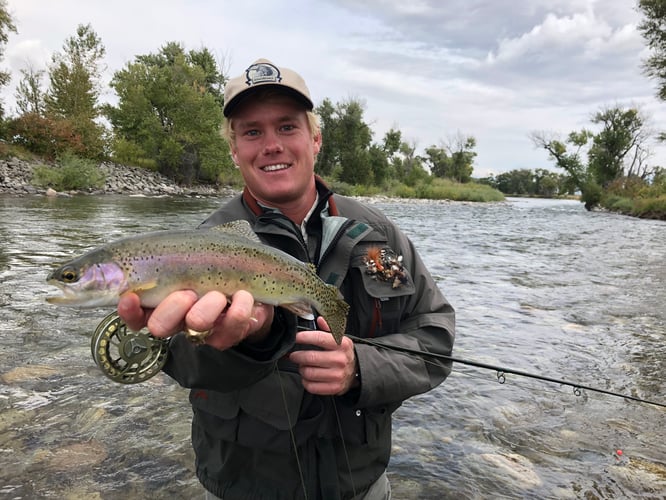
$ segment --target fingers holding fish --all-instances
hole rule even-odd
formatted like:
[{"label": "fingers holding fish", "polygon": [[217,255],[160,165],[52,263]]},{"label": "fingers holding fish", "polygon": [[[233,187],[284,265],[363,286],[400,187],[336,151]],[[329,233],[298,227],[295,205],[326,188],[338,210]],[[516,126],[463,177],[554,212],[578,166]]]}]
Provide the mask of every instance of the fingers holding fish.
[{"label": "fingers holding fish", "polygon": [[197,331],[204,332],[212,329],[218,319],[229,305],[229,302],[224,294],[217,291],[212,291],[205,294],[194,303],[186,313],[185,320],[185,327]]},{"label": "fingers holding fish", "polygon": [[137,294],[129,292],[122,295],[119,300],[117,308],[118,314],[121,318],[132,331],[138,331],[146,326],[151,311],[144,309],[141,305],[140,297]]},{"label": "fingers holding fish", "polygon": [[[347,337],[343,337],[339,346],[326,331],[320,330],[314,331],[299,331],[296,336],[296,343],[318,347],[322,350],[301,350],[293,352],[289,355],[289,359],[298,365],[304,388],[312,394],[327,395],[340,395],[345,393],[357,384],[356,379],[357,368],[353,341]],[[318,328],[326,328],[326,323],[318,322]]]},{"label": "fingers holding fish", "polygon": [[207,331],[211,333],[205,338],[205,343],[221,350],[227,349],[245,340],[258,341],[264,338],[270,331],[273,318],[273,307],[258,303],[250,293],[240,290],[233,295],[230,301],[222,294],[218,292],[210,292],[206,294],[192,306],[185,319],[185,327],[197,331]]},{"label": "fingers holding fish", "polygon": [[185,328],[185,318],[188,312],[198,300],[198,296],[194,291],[188,290],[180,290],[171,293],[164,298],[151,313],[148,319],[147,326],[149,330],[154,336],[163,338],[172,336]]}]

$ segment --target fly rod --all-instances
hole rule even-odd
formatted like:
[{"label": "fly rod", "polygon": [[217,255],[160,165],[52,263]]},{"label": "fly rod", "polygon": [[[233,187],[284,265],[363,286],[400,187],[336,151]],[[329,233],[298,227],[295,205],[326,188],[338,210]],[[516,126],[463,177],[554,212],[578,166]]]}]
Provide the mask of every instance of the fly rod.
[{"label": "fly rod", "polygon": [[498,383],[504,384],[506,380],[506,374],[511,374],[572,387],[575,395],[580,396],[582,390],[594,392],[627,399],[634,401],[653,405],[666,408],[666,404],[652,401],[633,396],[575,383],[567,381],[514,369],[479,362],[436,353],[427,352],[400,346],[389,346],[375,340],[357,337],[350,335],[346,335],[356,342],[403,353],[434,358],[495,371],[497,374]]}]

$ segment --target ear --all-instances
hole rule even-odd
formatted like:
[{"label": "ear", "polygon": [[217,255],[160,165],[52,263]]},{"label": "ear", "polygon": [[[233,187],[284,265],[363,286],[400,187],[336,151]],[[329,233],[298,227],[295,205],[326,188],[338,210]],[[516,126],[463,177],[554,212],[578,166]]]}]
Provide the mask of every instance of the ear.
[{"label": "ear", "polygon": [[236,146],[230,145],[231,155],[235,165],[238,166],[239,164],[237,156],[237,151],[235,147]]},{"label": "ear", "polygon": [[320,131],[316,136],[313,137],[313,146],[314,156],[316,157],[320,151],[322,146],[322,135]]}]

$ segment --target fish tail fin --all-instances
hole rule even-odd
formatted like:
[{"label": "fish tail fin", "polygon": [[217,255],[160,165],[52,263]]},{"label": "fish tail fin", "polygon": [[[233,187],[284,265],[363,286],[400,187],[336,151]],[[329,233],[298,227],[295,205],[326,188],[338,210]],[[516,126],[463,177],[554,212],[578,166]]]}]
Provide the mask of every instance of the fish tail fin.
[{"label": "fish tail fin", "polygon": [[327,286],[331,292],[331,300],[330,300],[326,318],[332,334],[337,344],[340,345],[346,330],[347,317],[350,307],[344,300],[338,288],[333,285],[327,284]]}]

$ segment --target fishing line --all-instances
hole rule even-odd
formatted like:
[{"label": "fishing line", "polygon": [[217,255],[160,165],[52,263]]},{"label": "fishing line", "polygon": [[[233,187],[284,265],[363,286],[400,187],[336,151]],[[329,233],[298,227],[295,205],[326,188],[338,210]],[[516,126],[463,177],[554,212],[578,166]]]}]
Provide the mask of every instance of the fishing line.
[{"label": "fishing line", "polygon": [[420,356],[421,357],[425,356],[484,369],[495,371],[497,377],[498,383],[503,384],[506,382],[506,375],[511,374],[534,379],[550,383],[555,383],[572,387],[574,396],[581,396],[583,390],[599,393],[611,396],[623,398],[638,402],[666,408],[666,404],[648,400],[630,395],[619,393],[585,385],[519,370],[480,362],[472,360],[463,359],[451,356],[398,346],[392,346],[383,344],[375,340],[357,337],[352,335],[346,335],[356,342],[407,354]]},{"label": "fishing line", "polygon": [[290,432],[290,436],[294,450],[295,458],[303,490],[304,498],[306,500],[308,499],[307,487],[304,478],[303,472],[298,453],[298,449],[295,434],[295,430],[293,426],[291,416],[290,416],[286,394],[277,360],[274,365],[274,370],[277,374],[281,391],[284,407]]},{"label": "fishing line", "polygon": [[349,474],[353,497],[356,497],[356,489],[351,467],[351,464],[347,448],[346,448],[343,430],[341,420],[338,412],[337,405],[335,400],[335,396],[330,396],[331,401],[333,406],[336,418],[339,433],[348,471]]}]

